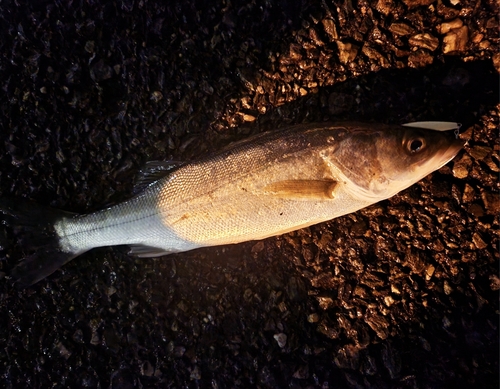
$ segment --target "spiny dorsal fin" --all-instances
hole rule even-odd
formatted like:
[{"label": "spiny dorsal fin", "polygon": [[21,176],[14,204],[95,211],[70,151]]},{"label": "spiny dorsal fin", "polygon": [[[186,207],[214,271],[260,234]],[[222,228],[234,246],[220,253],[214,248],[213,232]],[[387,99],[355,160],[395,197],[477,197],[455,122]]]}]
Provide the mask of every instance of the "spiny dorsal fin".
[{"label": "spiny dorsal fin", "polygon": [[143,191],[147,187],[154,182],[169,175],[174,169],[182,165],[182,162],[176,161],[148,161],[145,165],[140,171],[135,185],[133,190],[133,194],[137,194]]},{"label": "spiny dorsal fin", "polygon": [[436,131],[443,131],[456,130],[460,129],[461,125],[462,124],[454,122],[434,121],[422,121],[418,122],[414,122],[402,124],[402,126],[418,128],[428,129]]},{"label": "spiny dorsal fin", "polygon": [[271,193],[272,195],[288,199],[334,199],[334,192],[337,182],[333,180],[329,180],[286,180],[273,183],[264,187],[264,190]]}]

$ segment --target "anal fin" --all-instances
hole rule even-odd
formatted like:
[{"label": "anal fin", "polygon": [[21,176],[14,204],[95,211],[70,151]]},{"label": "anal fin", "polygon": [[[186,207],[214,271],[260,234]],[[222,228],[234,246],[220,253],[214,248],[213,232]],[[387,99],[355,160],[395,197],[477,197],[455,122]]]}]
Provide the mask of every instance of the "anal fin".
[{"label": "anal fin", "polygon": [[164,249],[160,248],[142,245],[131,245],[128,254],[138,256],[136,257],[145,258],[149,258],[158,257],[170,254],[172,253],[172,251],[168,251]]}]

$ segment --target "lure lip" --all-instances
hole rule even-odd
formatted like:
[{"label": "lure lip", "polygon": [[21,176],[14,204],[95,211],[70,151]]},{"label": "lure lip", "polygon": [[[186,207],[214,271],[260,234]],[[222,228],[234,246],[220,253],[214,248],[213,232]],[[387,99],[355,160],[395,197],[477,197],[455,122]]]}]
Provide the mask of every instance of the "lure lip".
[{"label": "lure lip", "polygon": [[459,131],[462,125],[462,124],[457,122],[439,121],[419,121],[417,122],[411,122],[402,124],[402,126],[407,127],[419,128],[432,130],[437,131],[448,131],[452,130]]}]

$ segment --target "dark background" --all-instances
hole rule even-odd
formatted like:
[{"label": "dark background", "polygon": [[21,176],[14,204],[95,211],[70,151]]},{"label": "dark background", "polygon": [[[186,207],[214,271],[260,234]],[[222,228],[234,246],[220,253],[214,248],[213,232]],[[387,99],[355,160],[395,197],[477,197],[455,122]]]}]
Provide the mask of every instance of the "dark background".
[{"label": "dark background", "polygon": [[[6,225],[0,228],[0,386],[8,388],[130,388],[197,387],[220,388],[498,388],[498,288],[498,208],[499,141],[498,136],[498,16],[495,2],[414,0],[344,1],[334,4],[329,1],[124,1],[4,1],[0,2],[0,193],[75,212],[88,212],[129,198],[138,169],[148,160],[190,160],[250,134],[295,123],[342,119],[397,123],[419,120],[459,121],[468,146],[449,164],[399,195],[351,215],[279,237],[227,247],[215,247],[149,260],[128,257],[125,248],[104,248],[88,252],[30,289],[16,290],[7,275],[23,252]],[[442,24],[458,18],[468,30],[460,48],[446,53]]]}]

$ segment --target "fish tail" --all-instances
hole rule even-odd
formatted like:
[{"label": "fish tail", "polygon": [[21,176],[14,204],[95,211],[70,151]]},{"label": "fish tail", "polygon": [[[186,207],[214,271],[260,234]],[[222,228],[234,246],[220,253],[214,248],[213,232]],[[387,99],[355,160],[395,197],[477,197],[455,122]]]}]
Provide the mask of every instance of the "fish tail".
[{"label": "fish tail", "polygon": [[16,285],[22,288],[32,285],[53,273],[66,263],[81,253],[66,252],[60,246],[60,239],[55,228],[55,223],[65,217],[73,217],[74,214],[63,211],[41,206],[31,202],[23,200],[4,198],[0,198],[0,224],[6,225],[12,230],[13,236],[22,251],[24,256],[12,270],[10,274]]}]

